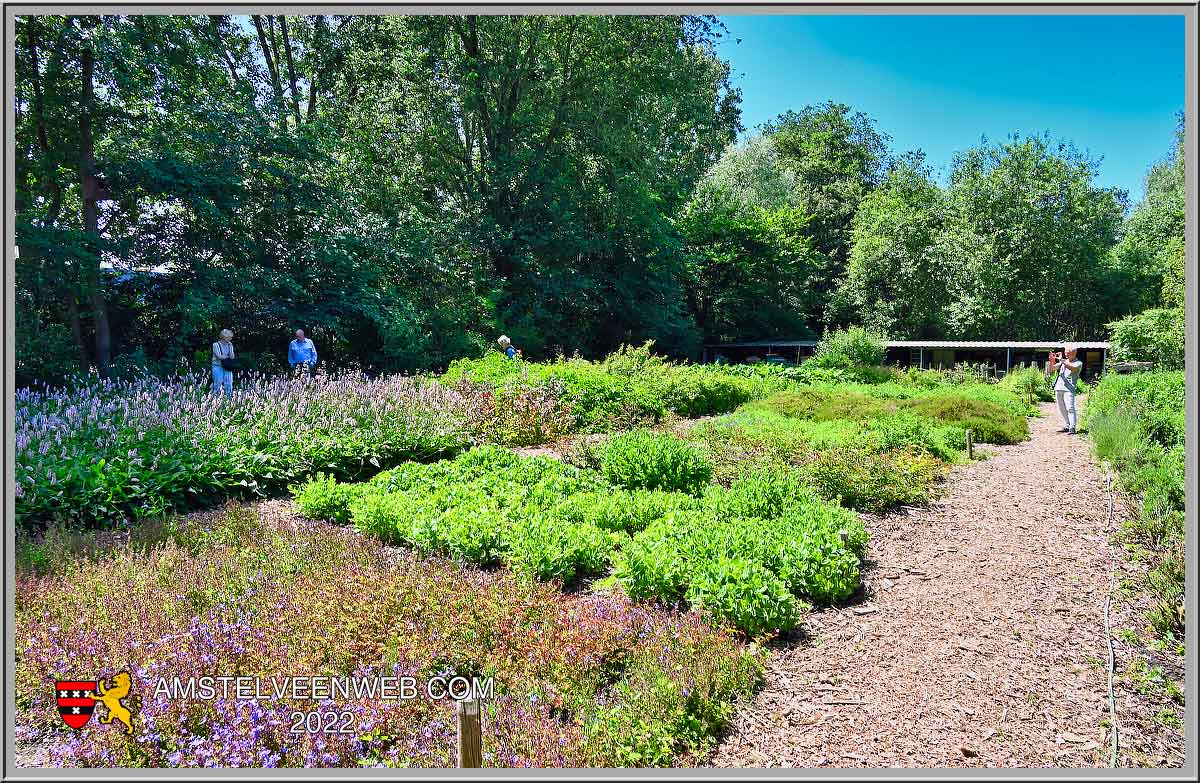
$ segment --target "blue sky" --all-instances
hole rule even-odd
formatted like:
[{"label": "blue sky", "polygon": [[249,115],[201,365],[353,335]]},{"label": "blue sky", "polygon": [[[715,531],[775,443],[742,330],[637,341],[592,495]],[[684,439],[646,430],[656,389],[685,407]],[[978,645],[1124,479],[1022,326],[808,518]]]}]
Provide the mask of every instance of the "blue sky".
[{"label": "blue sky", "polygon": [[1125,188],[1135,204],[1142,196],[1142,180],[1148,167],[1171,149],[1177,116],[1185,101],[1184,21],[1182,16],[838,16],[773,14],[723,17],[731,36],[718,49],[731,63],[735,82],[743,91],[743,123],[748,131],[785,110],[832,99],[869,114],[897,152],[921,148],[943,182],[955,152],[979,143],[981,136],[1000,141],[1016,130],[1025,136],[1046,131],[1101,159],[1099,184]]}]

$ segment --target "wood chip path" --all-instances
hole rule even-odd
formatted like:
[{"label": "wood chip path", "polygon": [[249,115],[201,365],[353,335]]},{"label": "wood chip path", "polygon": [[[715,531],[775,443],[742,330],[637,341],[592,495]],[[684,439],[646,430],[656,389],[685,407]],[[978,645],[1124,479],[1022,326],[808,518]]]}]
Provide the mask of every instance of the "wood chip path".
[{"label": "wood chip path", "polygon": [[[1115,553],[1109,544],[1106,483],[1085,438],[1056,432],[1060,421],[1052,406],[1043,406],[1043,418],[1030,420],[1032,439],[1016,446],[985,447],[993,456],[952,470],[940,501],[865,520],[872,535],[861,600],[844,607],[815,612],[807,619],[804,639],[778,645],[771,656],[763,690],[737,713],[712,766],[855,767],[1106,767],[1109,759],[1106,640],[1102,618]],[[1182,740],[1145,717],[1156,706],[1128,687],[1118,692],[1119,725],[1124,733],[1121,762],[1173,766],[1182,762]],[[1070,492],[1068,507],[1051,501],[1060,492]]]}]

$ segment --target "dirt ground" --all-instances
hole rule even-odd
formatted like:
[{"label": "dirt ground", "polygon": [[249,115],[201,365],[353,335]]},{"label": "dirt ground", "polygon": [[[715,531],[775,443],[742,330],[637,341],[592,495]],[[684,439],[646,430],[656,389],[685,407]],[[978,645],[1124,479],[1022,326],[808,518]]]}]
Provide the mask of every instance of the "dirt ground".
[{"label": "dirt ground", "polygon": [[[1048,404],[1041,419],[1030,419],[1032,440],[1009,447],[985,447],[990,457],[953,469],[941,499],[928,506],[865,519],[872,536],[861,601],[810,615],[804,640],[778,645],[770,659],[764,689],[736,715],[728,735],[710,763],[715,766],[854,767],[1088,767],[1109,765],[1111,749],[1104,608],[1115,566],[1118,586],[1128,565],[1108,532],[1108,487],[1085,438],[1057,432],[1061,420]],[[1133,647],[1116,642],[1116,689],[1119,765],[1179,766],[1184,762],[1183,735],[1154,716],[1171,703],[1164,694],[1124,674],[1145,658],[1182,678],[1182,660],[1154,653],[1135,640]],[[1128,599],[1112,602],[1111,628],[1141,629],[1143,607]],[[1115,527],[1123,510],[1118,498]]]}]

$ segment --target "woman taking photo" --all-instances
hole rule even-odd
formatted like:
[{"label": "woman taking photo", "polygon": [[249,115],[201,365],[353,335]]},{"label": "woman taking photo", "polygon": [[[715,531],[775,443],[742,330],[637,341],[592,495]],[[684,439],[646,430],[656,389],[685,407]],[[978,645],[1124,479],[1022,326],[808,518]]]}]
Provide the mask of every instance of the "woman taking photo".
[{"label": "woman taking photo", "polygon": [[1047,374],[1054,374],[1053,388],[1058,408],[1064,425],[1058,432],[1076,433],[1077,416],[1075,399],[1078,380],[1083,363],[1076,358],[1077,350],[1075,346],[1067,345],[1063,354],[1050,352],[1046,370]]},{"label": "woman taking photo", "polygon": [[232,397],[233,371],[235,364],[235,351],[232,343],[233,333],[230,329],[223,329],[219,335],[219,340],[212,344],[212,362],[213,394],[220,394],[223,388],[226,397]]}]

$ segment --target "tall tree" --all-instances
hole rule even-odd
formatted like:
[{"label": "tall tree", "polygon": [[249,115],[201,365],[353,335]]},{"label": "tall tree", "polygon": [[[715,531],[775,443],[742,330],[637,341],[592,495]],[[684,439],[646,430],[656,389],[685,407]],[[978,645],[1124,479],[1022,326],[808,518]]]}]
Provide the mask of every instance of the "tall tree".
[{"label": "tall tree", "polygon": [[1174,145],[1170,153],[1148,169],[1144,182],[1144,196],[1124,224],[1120,243],[1113,249],[1110,264],[1127,279],[1130,295],[1124,305],[1124,313],[1136,312],[1156,305],[1163,285],[1171,279],[1176,266],[1182,259],[1186,219],[1185,152],[1186,137],[1183,117],[1180,113]]},{"label": "tall tree", "polygon": [[839,293],[846,297],[853,320],[878,333],[901,339],[945,337],[945,308],[949,300],[947,257],[938,248],[945,208],[945,196],[932,178],[922,153],[917,152],[895,160],[880,186],[864,198],[854,219],[851,250],[846,283]]},{"label": "tall tree", "polygon": [[949,333],[964,338],[1005,339],[1076,338],[1097,337],[1111,314],[1116,291],[1102,263],[1119,230],[1126,205],[1125,192],[1095,185],[1096,163],[1065,143],[1056,143],[1044,136],[1022,138],[1015,136],[1001,144],[983,144],[957,155],[948,195],[946,225],[941,252],[945,253],[950,297],[946,318]]},{"label": "tall tree", "polygon": [[[812,282],[821,298],[828,302],[845,272],[849,258],[853,218],[861,202],[881,181],[889,165],[888,137],[877,130],[874,122],[866,113],[853,111],[849,106],[831,101],[815,106],[807,106],[799,111],[787,111],[763,126],[764,133],[771,138],[783,166],[795,175],[801,208],[810,216],[809,233],[825,261]],[[825,309],[821,318],[827,322],[844,320],[844,314]]]}]

